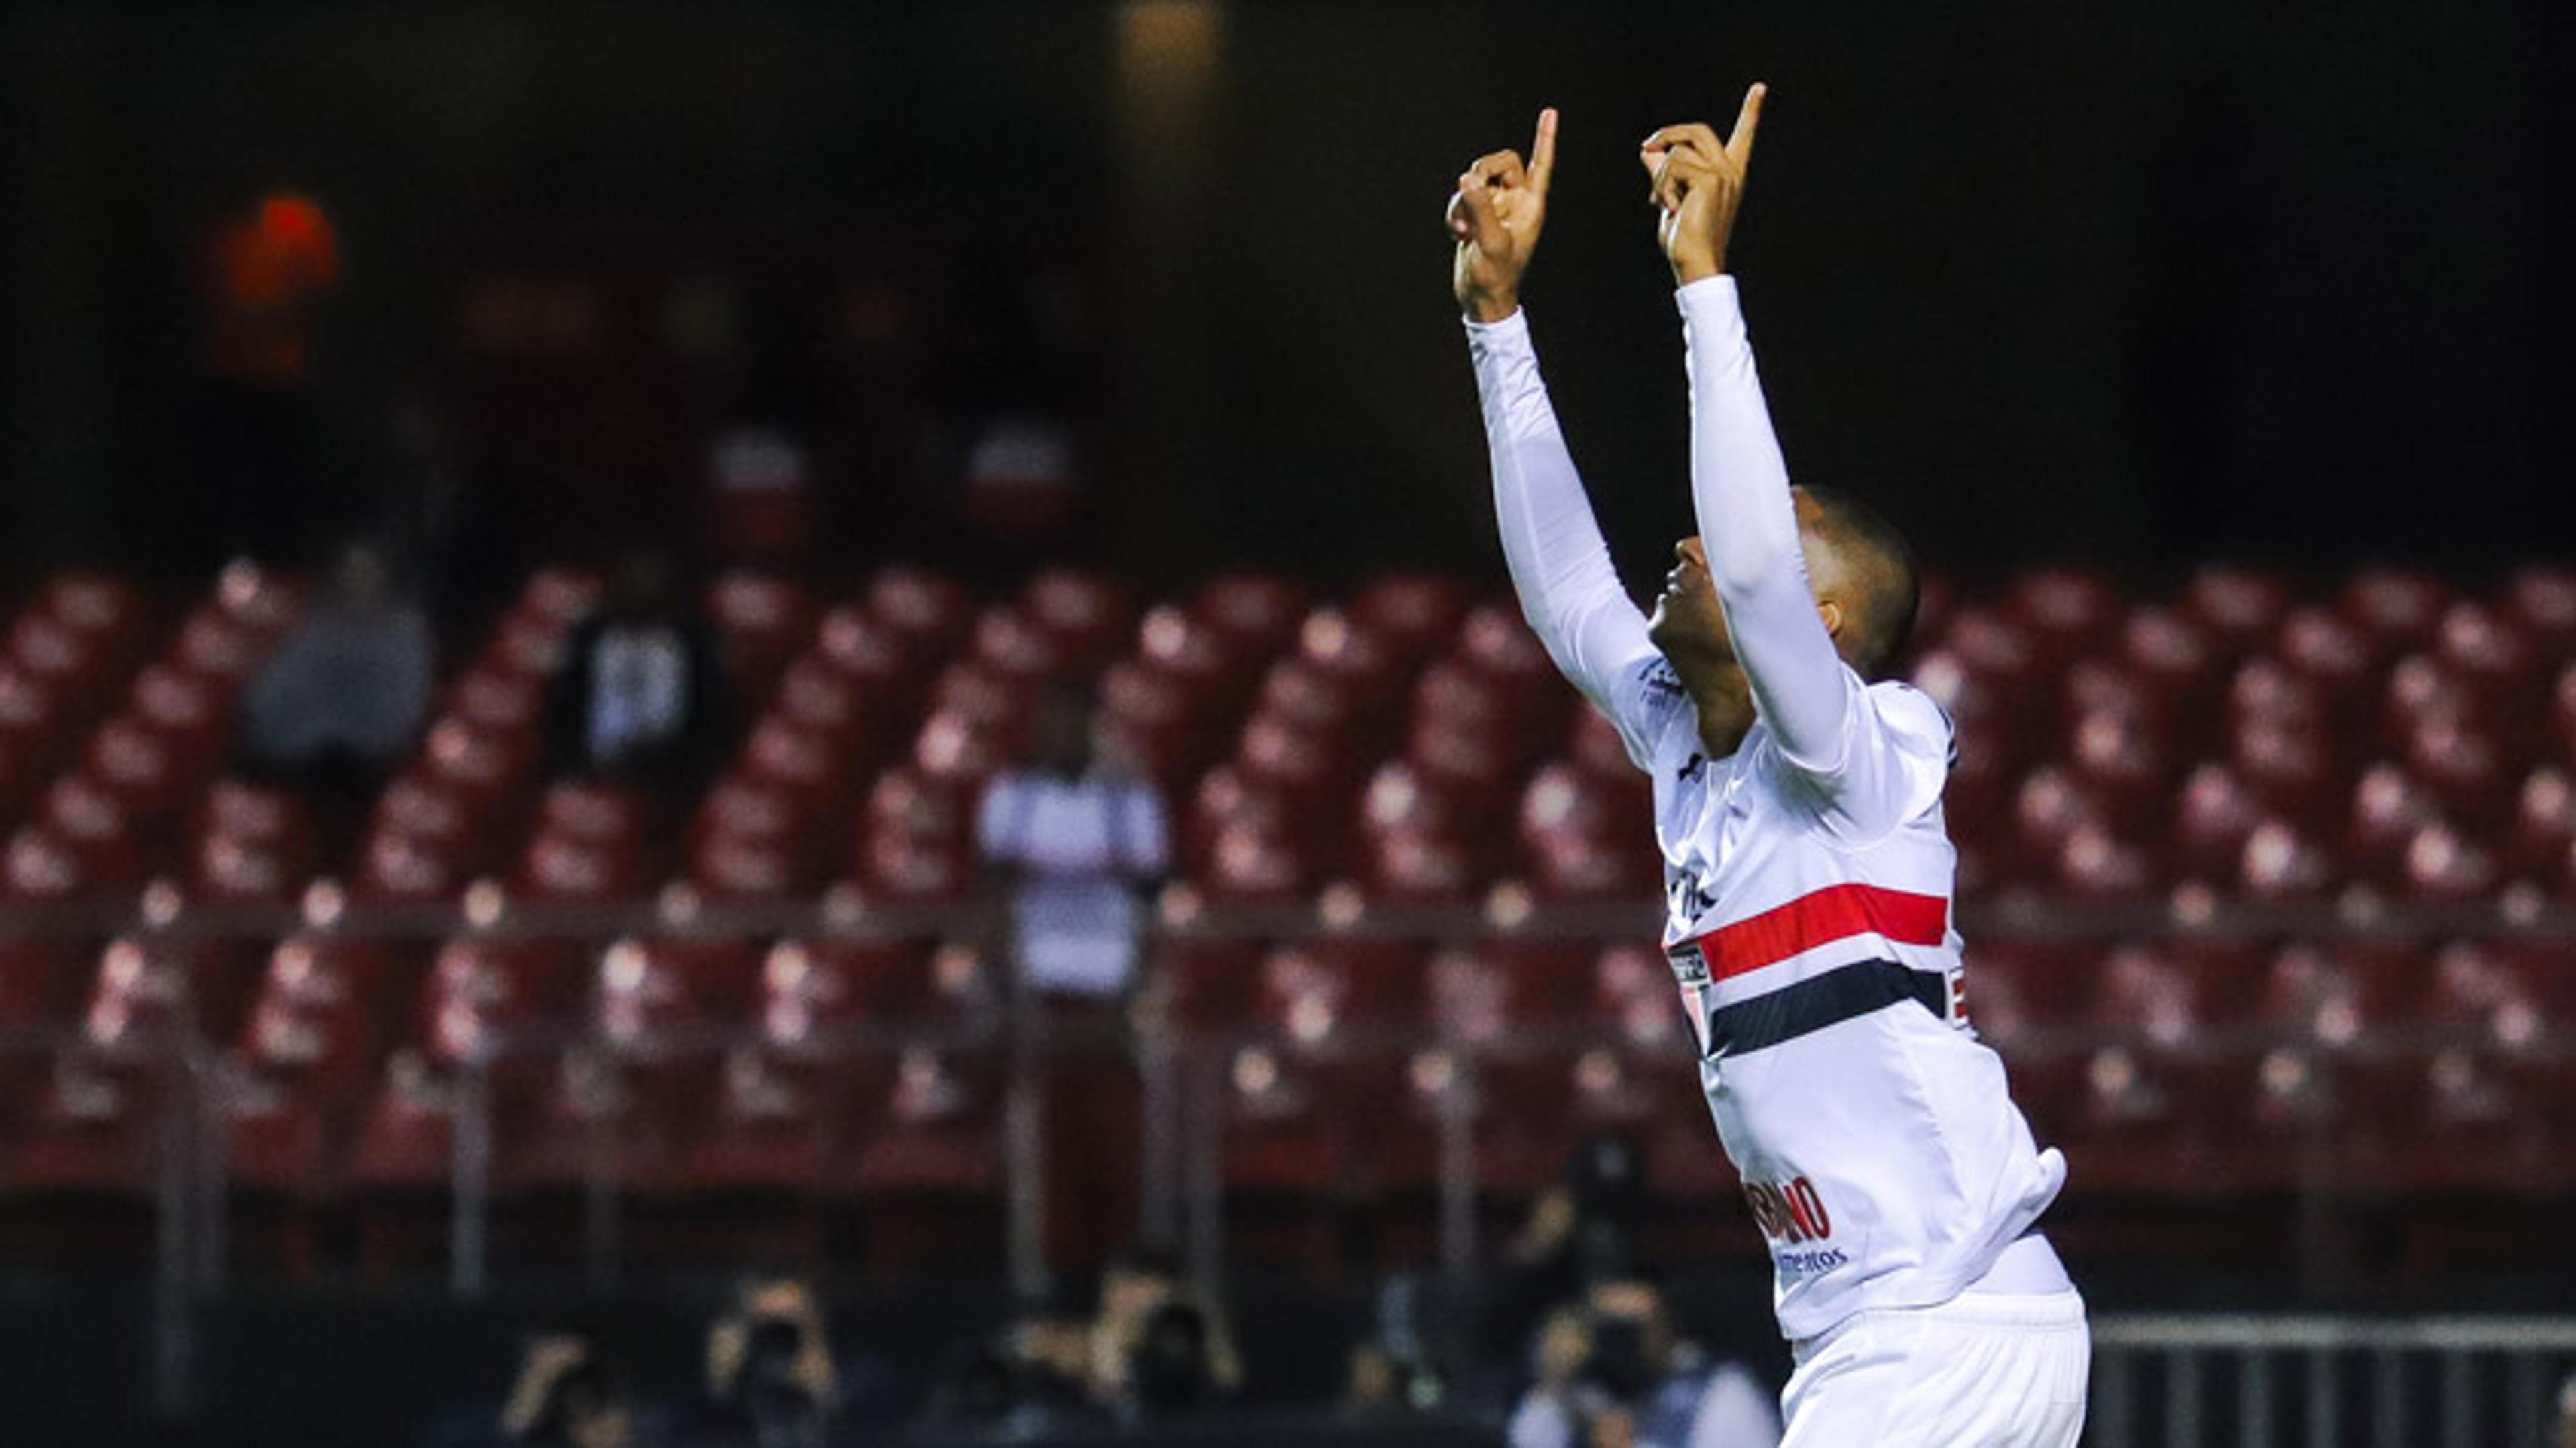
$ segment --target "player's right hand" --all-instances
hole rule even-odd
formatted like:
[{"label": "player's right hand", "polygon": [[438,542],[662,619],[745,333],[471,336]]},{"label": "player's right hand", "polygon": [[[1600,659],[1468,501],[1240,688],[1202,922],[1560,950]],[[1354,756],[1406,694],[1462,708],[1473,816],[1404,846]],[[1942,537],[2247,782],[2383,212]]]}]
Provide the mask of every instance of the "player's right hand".
[{"label": "player's right hand", "polygon": [[1550,108],[1541,111],[1528,164],[1517,152],[1505,150],[1480,157],[1460,176],[1447,210],[1447,225],[1456,242],[1452,288],[1463,312],[1472,320],[1492,323],[1510,315],[1519,306],[1519,287],[1543,226],[1546,196],[1554,164],[1558,112]]}]

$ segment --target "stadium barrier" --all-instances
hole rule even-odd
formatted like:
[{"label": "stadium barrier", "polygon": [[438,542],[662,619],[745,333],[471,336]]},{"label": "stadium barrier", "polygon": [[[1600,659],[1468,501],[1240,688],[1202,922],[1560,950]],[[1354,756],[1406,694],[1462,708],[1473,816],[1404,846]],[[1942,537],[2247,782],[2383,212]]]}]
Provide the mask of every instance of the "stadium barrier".
[{"label": "stadium barrier", "polygon": [[2101,1448],[2359,1448],[2553,1448],[2550,1394],[2576,1363],[2576,1318],[2179,1315],[2104,1315],[2093,1323],[2096,1352],[2089,1440]]}]

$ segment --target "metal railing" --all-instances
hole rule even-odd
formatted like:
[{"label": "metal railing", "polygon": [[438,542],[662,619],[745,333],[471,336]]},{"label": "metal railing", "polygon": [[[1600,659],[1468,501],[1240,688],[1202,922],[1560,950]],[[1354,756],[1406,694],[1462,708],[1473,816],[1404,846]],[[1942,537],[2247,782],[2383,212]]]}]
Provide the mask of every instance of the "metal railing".
[{"label": "metal railing", "polygon": [[[302,928],[358,939],[424,943],[468,935],[605,942],[623,934],[678,934],[702,938],[989,939],[991,920],[961,908],[881,909],[838,895],[815,901],[724,907],[687,898],[577,905],[517,904],[480,885],[456,905],[356,906],[320,888],[299,907],[184,908],[172,892],[73,906],[0,905],[0,938],[94,939],[129,930],[171,939],[272,940]],[[2519,900],[2431,905],[2111,906],[2026,902],[1964,912],[1974,940],[2164,940],[2186,951],[2194,941],[2258,938],[2443,940],[2502,936],[2567,944],[2576,970],[2576,908]],[[222,1290],[227,1249],[223,1114],[210,1096],[215,1051],[185,1025],[174,1040],[127,1043],[126,1057],[157,1049],[172,1062],[156,1128],[156,1386],[166,1411],[185,1410],[191,1354],[189,1303]],[[1230,1040],[1194,1040],[1144,1029],[1126,1041],[1146,1096],[1142,1237],[1185,1246],[1191,1264],[1212,1282],[1224,1262],[1222,1149]],[[1158,927],[1164,936],[1283,943],[1319,937],[1457,944],[1493,941],[1596,943],[1637,938],[1658,916],[1654,903],[1538,908],[1502,888],[1483,904],[1389,909],[1338,904],[1174,911],[1168,898]],[[2139,1318],[2106,1323],[2097,1442],[2130,1443],[2179,1411],[2195,1433],[2210,1420],[2202,1353],[2231,1352],[2232,1422],[2267,1435],[2283,1418],[2279,1383],[2295,1373],[2221,1336],[2184,1343],[2155,1336],[2176,1320]],[[1053,1044],[1029,1020],[1011,991],[995,1017],[965,1029],[977,1043],[1006,1051],[1013,1063],[1004,1130],[1009,1263],[1015,1283],[1041,1281],[1043,1100],[1035,1066]],[[456,1069],[446,1272],[452,1293],[470,1299],[487,1290],[492,1141],[490,1071],[499,1054],[466,1062]],[[1438,1116],[1439,1255],[1461,1271],[1476,1260],[1476,1162],[1472,1059],[1465,1087]],[[2421,1344],[2386,1339],[2308,1350],[2295,1417],[2310,1444],[2349,1441],[2345,1353],[2466,1351],[2438,1336]],[[595,1281],[616,1276],[618,1209],[613,1128],[588,1161],[586,1252]],[[815,1038],[816,1051],[887,1052],[924,1039],[918,1030],[882,1024]],[[495,1044],[499,1053],[599,1045],[586,1031],[556,1025]],[[14,1032],[0,1052],[79,1049],[77,1031]],[[677,1048],[714,1051],[762,1042],[754,1031],[695,1029]],[[2514,1403],[2541,1391],[2537,1365],[2509,1369]],[[2137,1402],[2146,1376],[2161,1384],[2156,1413],[2115,1417]],[[1436,1033],[1376,1043],[1391,1051],[1446,1044]],[[2441,1430],[2481,1420],[2471,1409],[2445,1407]],[[2561,1352],[2554,1338],[2539,1346],[2507,1341],[2494,1352]],[[2447,1404],[2458,1372],[2476,1373],[2444,1362],[2440,1379]]]},{"label": "metal railing", "polygon": [[2576,1317],[2415,1317],[2200,1315],[2115,1315],[2096,1318],[2090,1443],[2106,1448],[2555,1448],[2555,1393],[2576,1363]]}]

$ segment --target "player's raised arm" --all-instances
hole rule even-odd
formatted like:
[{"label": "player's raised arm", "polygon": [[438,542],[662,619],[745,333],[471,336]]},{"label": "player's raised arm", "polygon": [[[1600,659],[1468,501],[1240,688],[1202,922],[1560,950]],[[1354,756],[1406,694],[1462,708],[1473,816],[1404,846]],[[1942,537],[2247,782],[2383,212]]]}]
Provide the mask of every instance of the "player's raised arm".
[{"label": "player's raised arm", "polygon": [[1756,707],[1794,764],[1828,774],[1840,768],[1848,714],[1857,696],[1828,624],[1841,621],[1835,603],[1820,604],[1810,586],[1788,473],[1766,409],[1726,256],[1766,88],[1757,84],[1748,92],[1732,135],[1722,141],[1708,125],[1669,126],[1648,137],[1640,152],[1659,211],[1659,239],[1671,265],[1686,326],[1692,416],[1693,502],[1712,581],[1722,603],[1735,656],[1747,675]]},{"label": "player's raised arm", "polygon": [[1549,400],[1519,301],[1520,285],[1543,224],[1556,147],[1557,113],[1542,111],[1529,161],[1508,150],[1481,157],[1461,176],[1446,217],[1455,245],[1452,287],[1466,321],[1488,441],[1498,525],[1507,562],[1525,615],[1559,669],[1619,724],[1635,757],[1647,757],[1640,723],[1622,717],[1620,682],[1655,657],[1641,614],[1622,589]]}]

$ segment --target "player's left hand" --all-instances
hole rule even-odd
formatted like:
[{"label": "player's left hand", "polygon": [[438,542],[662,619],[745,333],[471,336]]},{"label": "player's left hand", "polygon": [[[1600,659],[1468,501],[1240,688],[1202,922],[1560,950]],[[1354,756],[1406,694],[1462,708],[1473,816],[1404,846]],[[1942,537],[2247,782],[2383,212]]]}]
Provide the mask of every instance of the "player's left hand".
[{"label": "player's left hand", "polygon": [[1766,86],[1757,82],[1749,88],[1731,135],[1721,141],[1709,125],[1695,123],[1667,126],[1653,133],[1640,145],[1640,161],[1650,178],[1650,198],[1659,209],[1658,240],[1671,265],[1677,286],[1722,273],[1727,249],[1741,200]]}]

